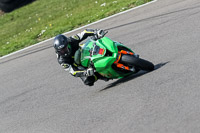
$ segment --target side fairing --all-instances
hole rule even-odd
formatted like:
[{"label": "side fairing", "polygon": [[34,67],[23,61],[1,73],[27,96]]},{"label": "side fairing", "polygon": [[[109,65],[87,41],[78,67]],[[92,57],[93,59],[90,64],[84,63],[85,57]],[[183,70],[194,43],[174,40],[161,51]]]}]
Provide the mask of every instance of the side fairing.
[{"label": "side fairing", "polygon": [[108,38],[109,37],[105,37],[103,38],[96,41],[92,40],[88,40],[82,47],[81,56],[81,64],[85,67],[89,67],[92,61],[92,63],[94,66],[97,72],[103,76],[109,78],[119,78],[123,77],[128,74],[127,73],[125,74],[120,73],[120,74],[113,69],[112,66],[115,61],[116,61],[118,54],[118,50],[126,50],[133,51],[122,44],[118,42],[115,42]]},{"label": "side fairing", "polygon": [[108,38],[109,37],[105,37],[97,41],[98,43],[102,45],[111,52],[114,53],[118,53],[118,50],[116,46],[115,47],[115,42]]},{"label": "side fairing", "polygon": [[132,50],[121,43],[115,41],[114,43],[116,48],[117,46],[118,50],[119,52],[121,48],[122,51],[123,50],[127,50],[134,53]]}]

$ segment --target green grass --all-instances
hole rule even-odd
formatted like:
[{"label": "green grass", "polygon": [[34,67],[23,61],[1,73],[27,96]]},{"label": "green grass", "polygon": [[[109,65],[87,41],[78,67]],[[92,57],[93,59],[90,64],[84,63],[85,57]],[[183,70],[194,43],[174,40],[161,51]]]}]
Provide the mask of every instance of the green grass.
[{"label": "green grass", "polygon": [[0,57],[10,53],[39,42],[52,37],[58,34],[60,34],[82,26],[114,14],[145,3],[152,0],[58,0],[38,0],[31,4],[16,10],[11,13],[0,15]]}]

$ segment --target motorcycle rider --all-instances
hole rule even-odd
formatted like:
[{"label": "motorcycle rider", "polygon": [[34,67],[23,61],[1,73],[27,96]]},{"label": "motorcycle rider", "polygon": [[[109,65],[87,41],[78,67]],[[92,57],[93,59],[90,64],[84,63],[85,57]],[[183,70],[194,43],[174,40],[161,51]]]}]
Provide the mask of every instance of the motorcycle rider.
[{"label": "motorcycle rider", "polygon": [[78,34],[74,35],[70,37],[67,37],[63,35],[58,35],[55,37],[53,46],[54,46],[57,57],[58,63],[65,69],[63,70],[69,71],[70,74],[76,77],[80,77],[86,86],[87,85],[91,86],[95,84],[93,83],[99,79],[101,79],[107,81],[108,81],[108,79],[93,71],[95,70],[91,67],[89,68],[85,68],[75,61],[74,56],[76,54],[80,54],[79,50],[80,46],[79,43],[85,39],[90,36],[95,36],[99,39],[103,37],[104,35],[104,31],[100,29],[87,29],[82,32]]}]

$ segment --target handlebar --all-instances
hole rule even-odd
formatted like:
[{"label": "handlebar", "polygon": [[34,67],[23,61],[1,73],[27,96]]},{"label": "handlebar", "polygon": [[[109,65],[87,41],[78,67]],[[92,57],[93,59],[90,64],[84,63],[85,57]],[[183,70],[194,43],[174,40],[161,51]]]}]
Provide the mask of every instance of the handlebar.
[{"label": "handlebar", "polygon": [[95,34],[93,35],[95,36],[89,37],[93,40],[97,40],[104,37],[108,32],[109,31],[103,30],[102,31],[100,34],[101,37],[99,39],[99,35],[97,33]]},{"label": "handlebar", "polygon": [[102,36],[104,36],[109,32],[105,30],[104,30],[104,35]]}]

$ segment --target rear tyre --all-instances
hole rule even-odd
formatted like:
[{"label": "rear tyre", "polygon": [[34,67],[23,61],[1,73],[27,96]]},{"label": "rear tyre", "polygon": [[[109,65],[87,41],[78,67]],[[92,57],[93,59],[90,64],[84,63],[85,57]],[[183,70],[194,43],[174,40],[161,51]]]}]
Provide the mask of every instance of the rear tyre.
[{"label": "rear tyre", "polygon": [[136,67],[136,69],[139,69],[149,71],[153,71],[154,69],[154,64],[146,60],[139,58],[136,57],[132,55],[122,55],[120,62],[127,65]]}]

